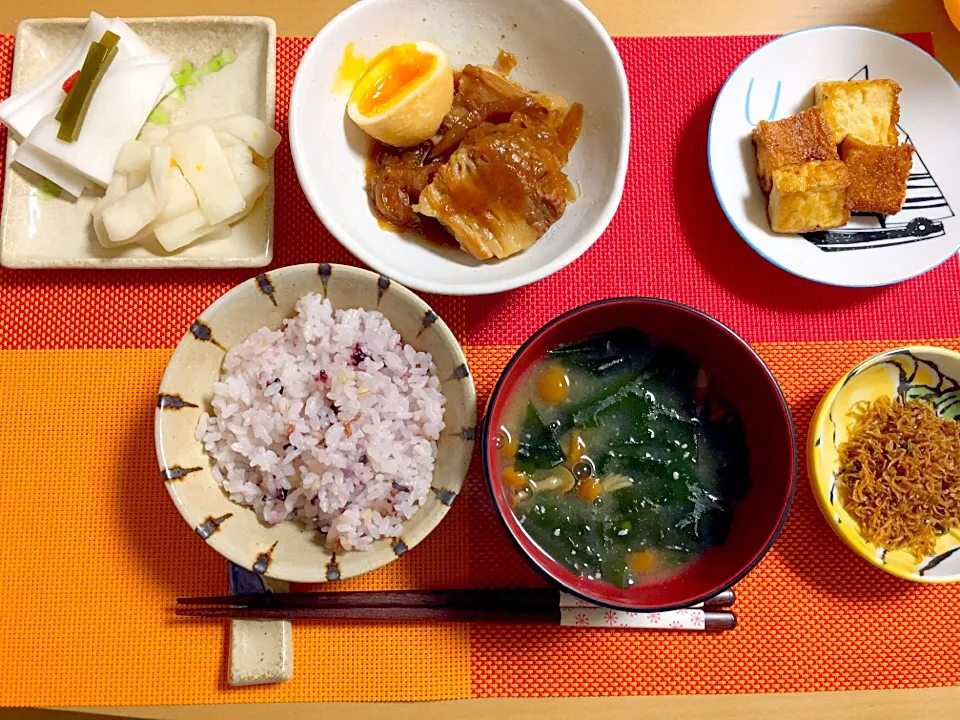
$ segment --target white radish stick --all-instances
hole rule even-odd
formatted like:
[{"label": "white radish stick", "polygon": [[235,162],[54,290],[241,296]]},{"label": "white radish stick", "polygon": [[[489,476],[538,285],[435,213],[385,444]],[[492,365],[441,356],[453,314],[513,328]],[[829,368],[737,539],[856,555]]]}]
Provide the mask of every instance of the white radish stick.
[{"label": "white radish stick", "polygon": [[146,172],[150,169],[151,155],[151,145],[145,142],[134,140],[129,140],[122,145],[115,164],[115,173],[126,175],[136,172]]},{"label": "white radish stick", "polygon": [[172,156],[186,179],[196,193],[199,206],[208,224],[215,225],[243,211],[245,204],[243,196],[231,170],[230,165],[211,128],[202,124],[191,128],[171,133],[164,141],[171,148]]},{"label": "white radish stick", "polygon": [[170,167],[168,181],[171,188],[170,198],[165,208],[157,219],[157,225],[190,212],[199,208],[196,195],[183,176],[182,172],[176,167]]},{"label": "white radish stick", "polygon": [[148,180],[138,187],[131,190],[115,201],[103,207],[101,214],[103,225],[110,243],[116,245],[137,241],[146,235],[140,235],[160,214],[166,206],[171,194],[171,185],[169,181],[170,157],[170,150],[167,146],[159,145],[151,148],[150,174]]},{"label": "white radish stick", "polygon": [[214,130],[232,135],[243,141],[259,155],[265,158],[271,158],[282,140],[279,133],[257,118],[247,115],[240,114],[230,116],[211,122],[210,125]]},{"label": "white radish stick", "polygon": [[106,190],[104,197],[97,202],[92,213],[94,230],[102,246],[107,248],[114,247],[115,243],[111,242],[103,223],[102,218],[102,213],[105,208],[126,194],[128,187],[126,175],[116,174],[111,181]]}]

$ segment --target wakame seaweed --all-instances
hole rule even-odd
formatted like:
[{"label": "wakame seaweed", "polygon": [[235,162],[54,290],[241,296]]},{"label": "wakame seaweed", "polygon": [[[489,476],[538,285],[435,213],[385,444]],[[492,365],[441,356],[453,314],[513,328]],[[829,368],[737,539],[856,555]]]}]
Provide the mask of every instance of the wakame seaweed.
[{"label": "wakame seaweed", "polygon": [[642,367],[653,357],[648,338],[641,332],[626,328],[622,328],[575,343],[560,344],[546,353],[549,358],[562,361],[569,366],[577,367],[593,374],[604,375],[630,368]]},{"label": "wakame seaweed", "polygon": [[528,403],[526,414],[520,430],[515,466],[519,470],[525,472],[531,472],[539,469],[548,470],[562,463],[564,459],[564,453],[559,441],[551,429],[546,426],[533,403]]}]

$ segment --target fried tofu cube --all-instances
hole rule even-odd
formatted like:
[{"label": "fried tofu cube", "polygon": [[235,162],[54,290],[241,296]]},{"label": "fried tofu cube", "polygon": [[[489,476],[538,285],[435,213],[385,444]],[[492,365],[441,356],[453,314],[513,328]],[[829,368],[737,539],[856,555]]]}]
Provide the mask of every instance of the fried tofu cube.
[{"label": "fried tofu cube", "polygon": [[850,213],[846,203],[848,187],[850,183],[847,167],[841,161],[813,161],[776,169],[772,176],[773,186],[769,197],[768,212],[771,229],[779,233],[799,233],[839,227],[849,222]]},{"label": "fried tofu cube", "polygon": [[776,121],[759,121],[752,133],[752,138],[757,154],[757,173],[761,187],[765,193],[769,194],[772,184],[772,173],[779,168],[815,160],[839,160],[836,145],[832,140],[832,132],[820,108],[814,107],[795,115]]},{"label": "fried tofu cube", "polygon": [[827,81],[818,83],[815,88],[815,104],[821,108],[832,131],[833,142],[839,145],[849,134],[868,143],[880,145],[898,145],[898,132],[896,126],[900,116],[899,95],[901,88],[895,81],[887,79],[854,81]]},{"label": "fried tofu cube", "polygon": [[849,170],[850,184],[848,192],[848,204],[851,211],[893,215],[900,211],[905,200],[908,178],[912,168],[913,147],[909,144],[894,146],[869,144],[849,135],[841,145],[841,157]]}]

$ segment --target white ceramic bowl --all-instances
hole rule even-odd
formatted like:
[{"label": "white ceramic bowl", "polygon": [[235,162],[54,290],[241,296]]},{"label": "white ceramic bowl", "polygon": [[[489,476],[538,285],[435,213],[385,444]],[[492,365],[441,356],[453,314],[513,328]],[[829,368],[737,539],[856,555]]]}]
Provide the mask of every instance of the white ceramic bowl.
[{"label": "white ceramic bowl", "polygon": [[[314,38],[299,67],[290,101],[290,144],[300,183],[321,221],[348,250],[369,266],[414,289],[444,294],[465,295],[499,292],[532,283],[561,269],[584,253],[607,227],[620,201],[626,173],[629,141],[629,100],[625,73],[618,52],[600,22],[577,0],[362,0],[336,17]],[[347,118],[345,110],[350,87],[334,89],[348,42],[367,59],[390,44],[429,39],[445,49],[456,69],[468,63],[492,64],[500,47],[515,54],[519,62],[511,77],[525,86],[556,93],[585,106],[584,129],[565,170],[581,196],[533,248],[505,260],[480,262],[455,248],[440,248],[382,229],[370,209],[363,185],[368,138]]]},{"label": "white ceramic bowl", "polygon": [[[733,226],[755,250],[776,265],[798,276],[832,285],[858,287],[892,284],[926,272],[954,255],[960,245],[960,163],[960,135],[957,131],[957,119],[960,115],[960,84],[924,50],[900,37],[869,28],[850,26],[827,26],[799,31],[773,40],[754,52],[731,74],[719,94],[711,118],[708,143],[710,173],[719,202]],[[880,223],[877,216],[854,217],[845,228],[802,236],[775,234],[769,230],[765,199],[755,174],[756,155],[749,135],[758,120],[778,120],[813,106],[813,88],[818,81],[891,78],[901,85],[900,141],[913,143],[915,151],[904,210]]]},{"label": "white ceramic bowl", "polygon": [[[233,288],[207,308],[187,331],[170,360],[161,382],[155,413],[155,438],[162,478],[181,515],[205,542],[237,565],[272,578],[296,582],[321,582],[355,576],[385,565],[417,545],[440,523],[460,491],[471,459],[476,431],[476,392],[461,347],[445,323],[415,294],[385,277],[357,268],[326,263],[285,267],[262,274]],[[262,522],[250,507],[232,503],[210,472],[211,461],[195,434],[201,412],[211,412],[212,385],[218,380],[225,351],[262,327],[281,328],[284,319],[294,315],[297,299],[310,292],[322,293],[336,309],[358,307],[383,313],[407,344],[432,355],[446,400],[444,419],[446,426],[440,437],[431,491],[415,515],[404,523],[400,537],[375,541],[369,550],[331,553],[316,532],[291,519],[271,526]]]}]

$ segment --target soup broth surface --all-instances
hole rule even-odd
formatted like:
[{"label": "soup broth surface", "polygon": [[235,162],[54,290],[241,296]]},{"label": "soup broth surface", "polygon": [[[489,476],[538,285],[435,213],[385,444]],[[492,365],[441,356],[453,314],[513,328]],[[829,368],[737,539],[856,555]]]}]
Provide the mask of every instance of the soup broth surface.
[{"label": "soup broth surface", "polygon": [[745,433],[736,413],[712,393],[709,374],[695,358],[679,350],[651,343],[641,331],[625,328],[554,348],[530,367],[509,397],[497,439],[498,469],[514,511],[526,532],[546,553],[579,575],[625,587],[658,582],[675,575],[710,548],[725,543],[733,518],[735,501],[744,495],[750,486]]}]

